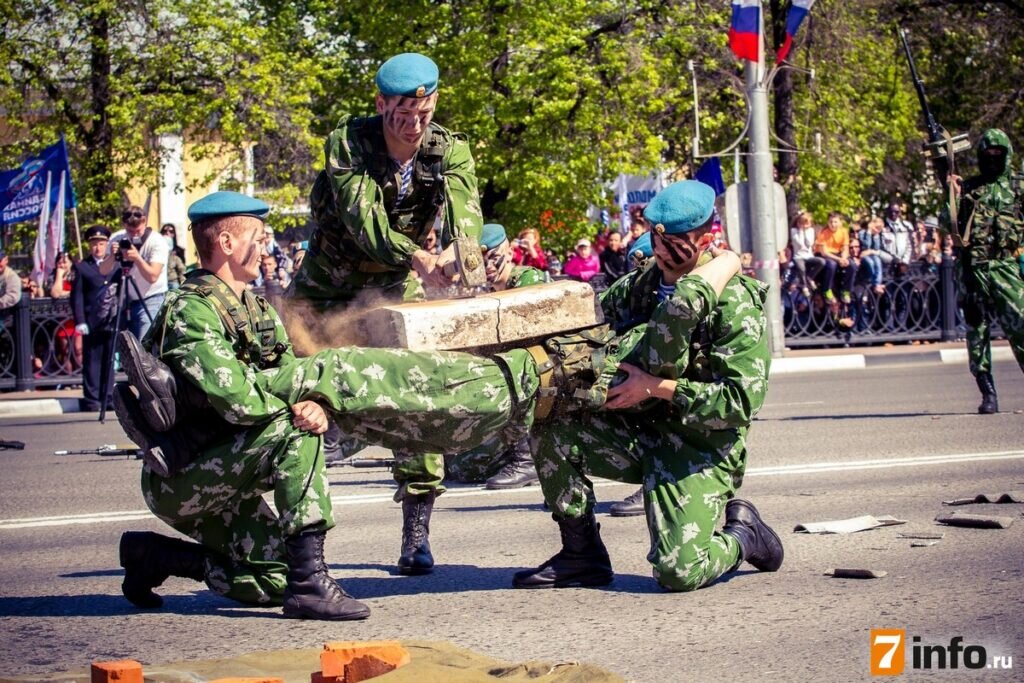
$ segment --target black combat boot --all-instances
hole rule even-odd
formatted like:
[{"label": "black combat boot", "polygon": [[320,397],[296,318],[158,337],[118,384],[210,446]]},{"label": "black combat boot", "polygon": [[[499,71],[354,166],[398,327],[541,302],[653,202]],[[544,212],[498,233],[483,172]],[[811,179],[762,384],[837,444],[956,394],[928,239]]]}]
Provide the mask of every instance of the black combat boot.
[{"label": "black combat boot", "polygon": [[156,432],[167,432],[177,421],[176,399],[177,385],[174,375],[167,365],[143,349],[138,339],[130,331],[123,331],[119,334],[118,345],[122,366],[128,378],[128,382],[139,394],[138,403],[149,426]]},{"label": "black combat boot", "polygon": [[121,537],[119,547],[120,564],[125,570],[125,577],[122,586],[123,595],[136,607],[154,609],[162,606],[164,600],[151,590],[159,586],[171,575],[203,581],[205,577],[205,551],[200,544],[149,532],[125,532]]},{"label": "black combat boot", "polygon": [[514,489],[528,486],[539,482],[539,478],[531,455],[529,437],[519,440],[513,447],[511,453],[511,459],[494,475],[485,481],[485,489]]},{"label": "black combat boot", "polygon": [[977,385],[982,394],[982,402],[978,408],[978,414],[993,414],[998,413],[998,404],[996,391],[993,378],[990,372],[984,372],[977,374],[976,379]]},{"label": "black combat boot", "polygon": [[645,514],[643,491],[642,487],[621,501],[612,504],[609,509],[610,515],[616,517],[635,516]]},{"label": "black combat boot", "polygon": [[175,429],[168,432],[153,432],[139,405],[138,400],[126,383],[119,383],[114,387],[113,396],[114,411],[120,424],[125,433],[140,449],[143,460],[150,469],[159,476],[166,478],[182,469],[190,463],[193,453],[198,453],[197,445],[191,442],[183,430]]},{"label": "black combat boot", "polygon": [[283,615],[289,618],[305,618],[325,620],[357,620],[367,618],[370,613],[369,607],[359,602],[346,593],[335,580],[331,578],[324,560],[324,543],[326,531],[301,533],[284,540],[288,567],[287,584],[284,594]]},{"label": "black combat boot", "polygon": [[402,501],[403,522],[401,554],[397,564],[398,573],[405,575],[420,575],[432,572],[434,561],[429,544],[429,523],[436,494],[430,493],[413,496],[407,495]]},{"label": "black combat boot", "polygon": [[588,511],[583,517],[562,519],[552,515],[559,526],[562,542],[562,549],[539,567],[514,574],[513,588],[596,587],[610,584],[614,577],[608,553],[599,534],[600,525],[596,521],[593,511]]},{"label": "black combat boot", "polygon": [[733,536],[738,541],[740,548],[740,562],[746,561],[759,570],[773,572],[778,570],[783,562],[784,550],[779,536],[763,522],[756,508],[748,501],[740,499],[732,499],[727,503],[723,533]]}]

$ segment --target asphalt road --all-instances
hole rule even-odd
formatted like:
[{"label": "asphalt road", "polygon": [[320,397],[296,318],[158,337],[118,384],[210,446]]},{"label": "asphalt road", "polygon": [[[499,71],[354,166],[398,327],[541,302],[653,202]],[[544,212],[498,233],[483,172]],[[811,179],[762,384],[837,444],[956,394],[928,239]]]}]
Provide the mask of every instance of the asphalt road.
[{"label": "asphalt road", "polygon": [[[600,518],[618,578],[609,589],[510,590],[512,572],[541,562],[557,549],[557,528],[541,507],[538,488],[489,493],[476,487],[455,487],[436,504],[431,539],[439,566],[430,577],[401,577],[390,572],[398,553],[401,518],[387,471],[330,469],[339,525],[328,537],[327,558],[344,587],[374,609],[366,622],[336,624],[283,620],[277,610],[239,607],[186,580],[170,579],[161,590],[166,608],[157,612],[137,612],[120,596],[116,541],[125,529],[163,530],[146,512],[137,487],[138,463],[127,459],[50,455],[55,449],[92,447],[124,441],[116,422],[99,425],[85,416],[0,420],[0,438],[25,441],[26,451],[0,451],[0,675],[35,675],[85,666],[93,659],[135,658],[145,663],[225,657],[266,649],[318,646],[328,640],[396,638],[449,641],[505,660],[587,661],[636,681],[715,680],[844,681],[869,679],[869,630],[901,627],[924,644],[947,644],[955,635],[995,656],[1013,656],[1014,670],[949,671],[946,680],[1020,681],[1024,663],[1023,505],[971,505],[957,510],[1009,516],[1016,521],[1004,531],[938,527],[932,519],[948,509],[940,501],[981,493],[1024,490],[1024,378],[1013,363],[996,364],[1002,414],[976,416],[978,394],[965,366],[926,363],[844,372],[783,376],[772,380],[769,398],[751,433],[748,475],[740,494],[754,501],[783,537],[787,556],[778,574],[758,574],[748,566],[710,587],[691,594],[668,594],[657,588],[645,559],[648,541],[643,518]],[[793,534],[795,524],[863,515],[892,515],[909,523],[848,535]],[[877,569],[888,573],[876,580],[834,579],[824,574],[834,567]],[[630,485],[598,482],[599,510],[633,491]],[[913,547],[900,533],[943,532],[943,539],[932,547]]]}]

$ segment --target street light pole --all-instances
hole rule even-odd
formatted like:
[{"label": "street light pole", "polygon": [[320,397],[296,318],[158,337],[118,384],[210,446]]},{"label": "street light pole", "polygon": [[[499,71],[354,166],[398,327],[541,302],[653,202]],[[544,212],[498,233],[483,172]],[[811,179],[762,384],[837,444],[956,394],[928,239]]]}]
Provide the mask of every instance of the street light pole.
[{"label": "street light pole", "polygon": [[745,67],[745,82],[750,104],[749,154],[748,165],[748,188],[754,265],[757,278],[769,285],[765,311],[768,323],[769,347],[772,357],[781,357],[784,349],[778,252],[775,235],[775,217],[773,163],[770,148],[767,85],[764,81],[764,33],[762,24],[759,42],[759,61],[755,63],[747,61]]}]

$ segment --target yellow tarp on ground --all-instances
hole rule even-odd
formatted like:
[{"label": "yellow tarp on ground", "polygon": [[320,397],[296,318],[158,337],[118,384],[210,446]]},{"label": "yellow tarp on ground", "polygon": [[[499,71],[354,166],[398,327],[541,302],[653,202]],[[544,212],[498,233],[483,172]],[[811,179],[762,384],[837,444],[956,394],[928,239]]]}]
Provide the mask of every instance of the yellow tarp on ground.
[{"label": "yellow tarp on ground", "polygon": [[[623,681],[621,677],[594,666],[575,662],[550,663],[536,662],[510,664],[443,642],[419,641],[401,641],[412,659],[408,665],[372,680],[383,683],[462,682],[487,681],[549,683],[609,683]],[[144,677],[147,683],[193,683],[231,677],[280,677],[287,683],[309,683],[311,672],[319,671],[321,647],[303,649],[256,652],[233,658],[144,665]],[[40,683],[57,682],[90,683],[90,670],[87,666],[75,671],[39,676],[8,678],[0,677],[0,683]]]}]

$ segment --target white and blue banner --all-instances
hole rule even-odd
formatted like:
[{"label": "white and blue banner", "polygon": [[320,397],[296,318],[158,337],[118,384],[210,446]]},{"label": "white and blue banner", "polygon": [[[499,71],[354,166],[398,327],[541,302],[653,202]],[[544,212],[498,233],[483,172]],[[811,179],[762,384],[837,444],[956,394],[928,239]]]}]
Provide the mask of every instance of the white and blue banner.
[{"label": "white and blue banner", "polygon": [[44,149],[40,153],[25,160],[19,168],[0,172],[0,225],[37,220],[44,214],[60,214],[77,206],[72,183],[65,141],[62,135],[58,142]]}]

